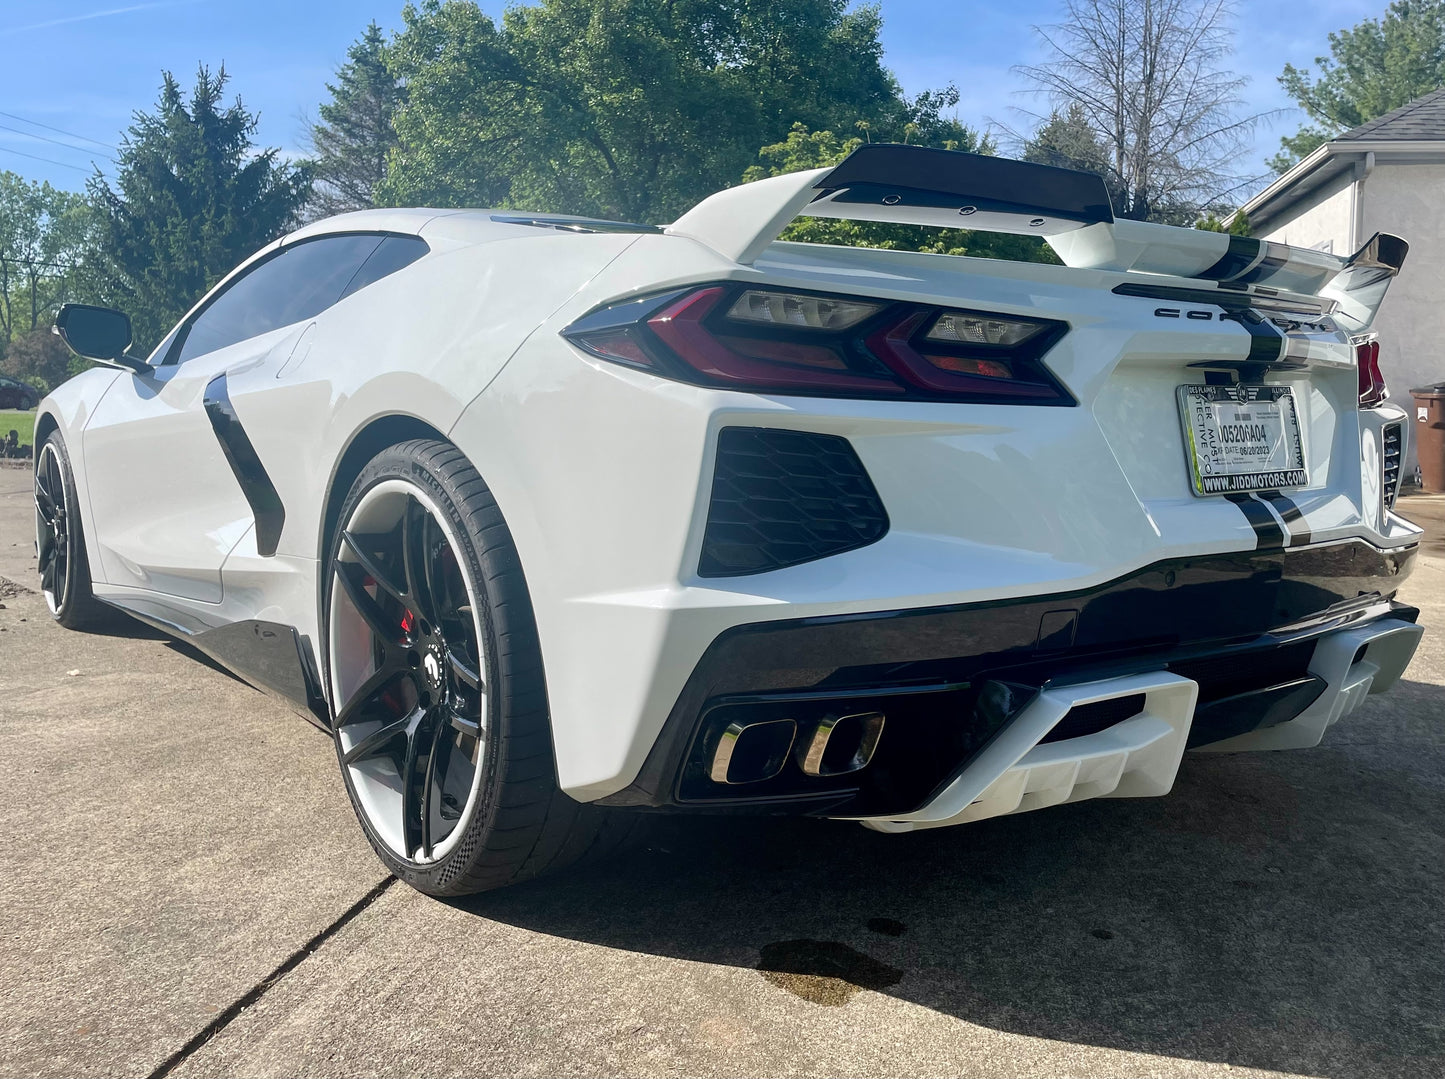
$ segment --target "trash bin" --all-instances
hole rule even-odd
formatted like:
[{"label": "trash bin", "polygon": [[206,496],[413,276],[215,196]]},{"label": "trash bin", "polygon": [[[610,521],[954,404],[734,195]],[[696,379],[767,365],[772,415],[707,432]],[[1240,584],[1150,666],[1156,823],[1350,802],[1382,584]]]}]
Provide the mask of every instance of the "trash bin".
[{"label": "trash bin", "polygon": [[1411,390],[1416,410],[1415,438],[1423,490],[1434,493],[1445,493],[1445,382]]}]

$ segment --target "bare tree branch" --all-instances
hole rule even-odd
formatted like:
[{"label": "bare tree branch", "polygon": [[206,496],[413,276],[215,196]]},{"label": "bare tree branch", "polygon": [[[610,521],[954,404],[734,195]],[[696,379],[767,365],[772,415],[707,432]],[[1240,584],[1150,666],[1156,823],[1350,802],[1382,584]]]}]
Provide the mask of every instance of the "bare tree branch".
[{"label": "bare tree branch", "polygon": [[1273,112],[1244,113],[1243,94],[1248,80],[1223,67],[1232,51],[1233,0],[1065,0],[1063,19],[1055,25],[1033,28],[1049,55],[1047,63],[1016,68],[1051,105],[1056,118],[1063,114],[1093,130],[1100,144],[1100,156],[1120,216],[1176,222],[1192,221],[1201,211],[1217,207],[1256,178],[1239,175],[1238,164],[1250,146],[1254,127]]}]

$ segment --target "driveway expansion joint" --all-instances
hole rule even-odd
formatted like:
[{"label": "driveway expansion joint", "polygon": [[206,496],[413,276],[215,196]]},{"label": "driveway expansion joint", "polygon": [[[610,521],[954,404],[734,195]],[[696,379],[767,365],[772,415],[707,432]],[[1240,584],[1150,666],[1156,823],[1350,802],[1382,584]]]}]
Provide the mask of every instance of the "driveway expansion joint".
[{"label": "driveway expansion joint", "polygon": [[265,993],[383,895],[397,879],[389,875],[377,884],[336,919],[325,927],[292,953],[248,991],[220,1012],[199,1032],[157,1066],[149,1075],[147,1079],[162,1079],[207,1043],[247,1009],[257,1003]]}]

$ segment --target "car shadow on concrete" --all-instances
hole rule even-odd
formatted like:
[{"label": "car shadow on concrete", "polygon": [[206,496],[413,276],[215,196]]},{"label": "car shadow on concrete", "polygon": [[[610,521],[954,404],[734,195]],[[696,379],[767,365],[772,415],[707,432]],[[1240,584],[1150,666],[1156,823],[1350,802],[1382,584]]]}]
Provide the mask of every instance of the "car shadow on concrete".
[{"label": "car shadow on concrete", "polygon": [[1160,799],[1096,801],[931,832],[889,837],[842,822],[725,817],[660,819],[642,850],[611,864],[460,901],[456,905],[485,918],[613,948],[747,968],[824,1008],[866,987],[990,1028],[1049,1039],[1260,1068],[1334,1076],[1445,1073],[1444,916],[1445,746],[1422,717],[1445,716],[1445,687],[1402,682],[1388,707],[1373,701],[1311,752],[1187,757],[1172,796]]},{"label": "car shadow on concrete", "polygon": [[245,680],[184,640],[131,616],[120,610],[113,609],[104,611],[81,629],[88,634],[112,638],[160,642],[173,651],[235,681],[247,684]]}]

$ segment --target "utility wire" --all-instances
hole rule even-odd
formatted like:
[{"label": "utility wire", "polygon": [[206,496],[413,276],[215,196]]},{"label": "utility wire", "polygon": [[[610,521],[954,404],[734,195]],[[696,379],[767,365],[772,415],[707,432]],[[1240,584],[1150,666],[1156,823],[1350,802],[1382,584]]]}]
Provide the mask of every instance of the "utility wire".
[{"label": "utility wire", "polygon": [[13,154],[46,163],[75,170],[84,173],[91,171],[83,167],[58,161],[6,147],[0,145],[0,152]]},{"label": "utility wire", "polygon": [[[0,123],[0,130],[16,133],[26,137],[39,140],[81,153],[95,155],[93,151],[43,135],[37,134]],[[98,155],[113,163],[118,164],[115,160],[107,155]]]},{"label": "utility wire", "polygon": [[75,271],[81,268],[79,263],[63,263],[34,259],[28,259],[22,256],[17,256],[0,253],[0,264],[7,263],[12,263],[18,266],[31,266],[44,267],[63,270]]},{"label": "utility wire", "polygon": [[22,123],[43,128],[73,138],[96,145],[113,152],[119,152],[117,147],[75,133],[4,111],[0,111],[0,115]]}]

